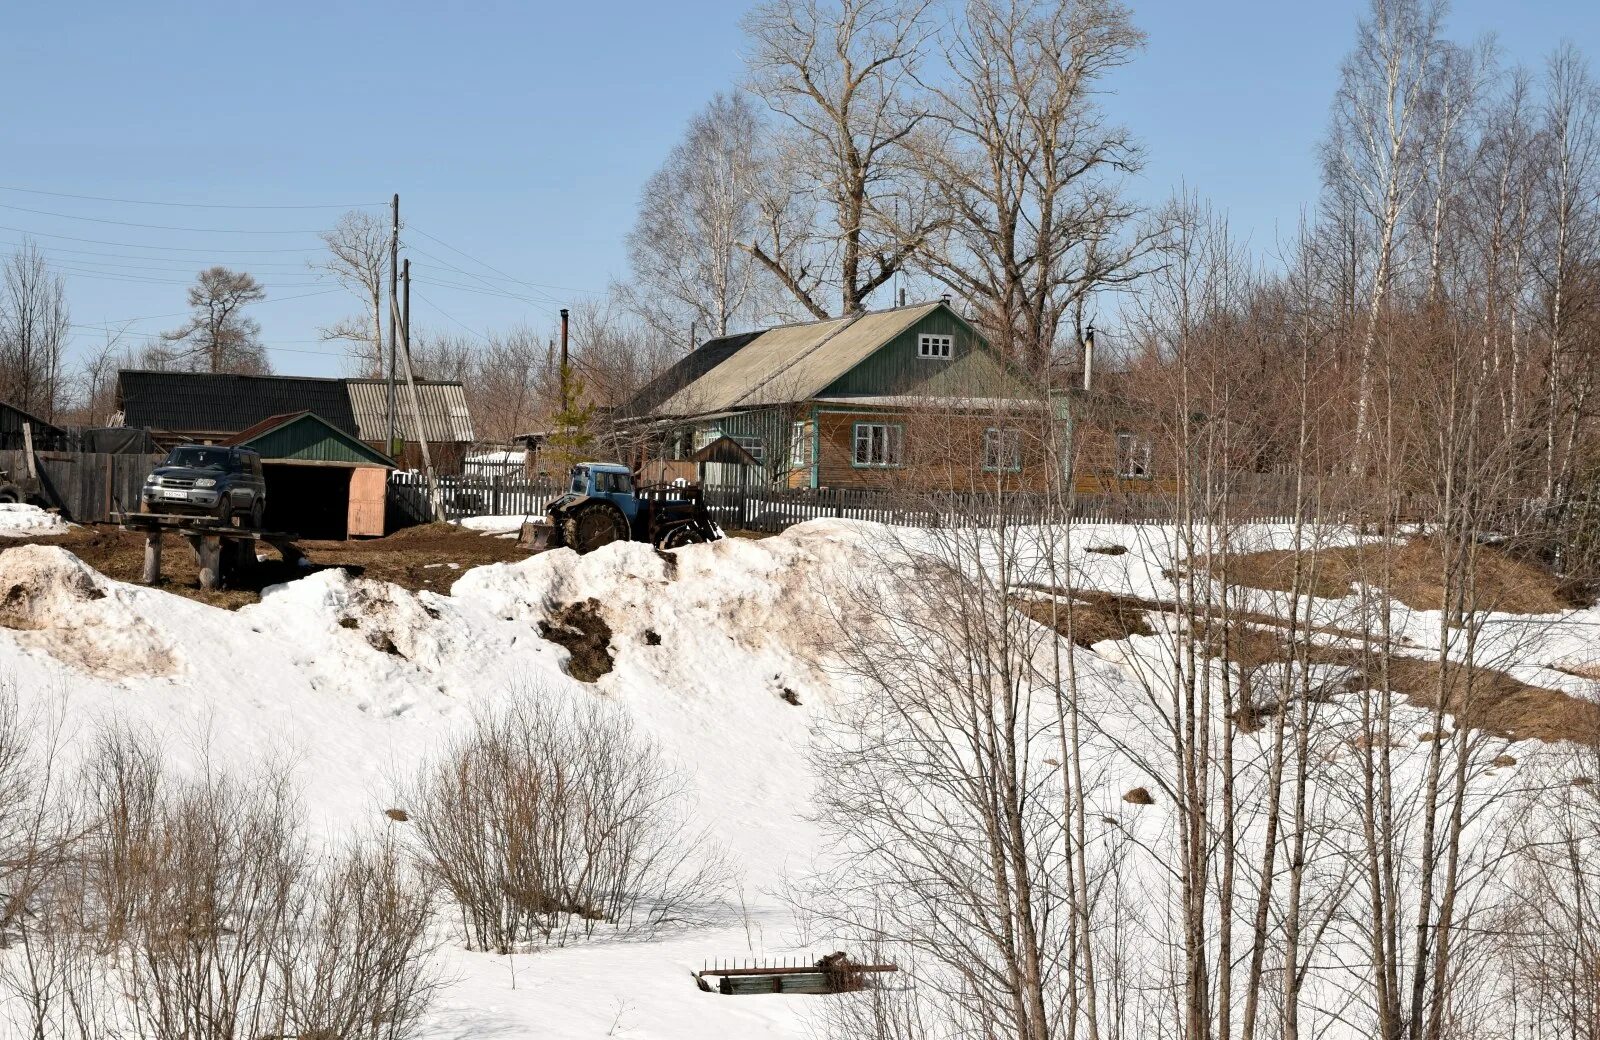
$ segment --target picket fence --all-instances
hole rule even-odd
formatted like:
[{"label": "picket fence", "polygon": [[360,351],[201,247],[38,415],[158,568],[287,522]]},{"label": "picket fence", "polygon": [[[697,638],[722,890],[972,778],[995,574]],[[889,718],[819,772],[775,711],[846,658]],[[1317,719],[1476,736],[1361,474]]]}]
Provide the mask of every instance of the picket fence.
[{"label": "picket fence", "polygon": [[[774,533],[810,519],[840,518],[914,527],[964,526],[980,521],[997,507],[993,496],[958,494],[908,494],[865,489],[790,489],[743,485],[707,485],[702,489],[709,514],[722,529]],[[541,515],[549,502],[564,492],[565,486],[549,480],[504,477],[454,476],[439,478],[446,521],[478,516]],[[1015,492],[1004,497],[1005,514],[1012,519],[1063,519],[1065,509],[1076,523],[1107,524],[1172,522],[1175,502],[1171,495],[1079,494],[1067,505],[1050,496]],[[399,525],[433,521],[425,478],[416,473],[392,473],[388,490],[391,513]],[[1240,496],[1234,516],[1262,521],[1286,520],[1293,508],[1276,496]]]}]

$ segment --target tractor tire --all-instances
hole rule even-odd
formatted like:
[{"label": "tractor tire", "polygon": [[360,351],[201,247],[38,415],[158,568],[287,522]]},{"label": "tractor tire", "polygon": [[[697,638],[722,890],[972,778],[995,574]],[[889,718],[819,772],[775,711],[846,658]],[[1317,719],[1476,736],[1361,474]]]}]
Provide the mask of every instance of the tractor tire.
[{"label": "tractor tire", "polygon": [[0,484],[0,503],[11,504],[24,502],[26,496],[20,487],[11,483]]},{"label": "tractor tire", "polygon": [[673,549],[692,544],[704,543],[706,539],[693,523],[682,523],[669,528],[658,537],[657,548],[664,550]]},{"label": "tractor tire", "polygon": [[603,502],[594,502],[572,512],[562,519],[562,530],[565,544],[581,555],[586,554],[614,541],[627,541],[630,535],[627,522],[621,511],[611,504]]}]

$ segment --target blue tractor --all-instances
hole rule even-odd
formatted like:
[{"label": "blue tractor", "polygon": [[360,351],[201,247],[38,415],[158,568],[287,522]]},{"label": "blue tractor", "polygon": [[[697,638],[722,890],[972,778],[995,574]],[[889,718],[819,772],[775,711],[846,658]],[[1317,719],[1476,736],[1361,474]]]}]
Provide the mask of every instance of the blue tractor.
[{"label": "blue tractor", "polygon": [[641,541],[666,549],[719,539],[722,534],[709,519],[699,487],[680,485],[659,485],[636,489],[630,469],[622,464],[589,462],[572,466],[568,491],[548,504],[544,518],[524,521],[518,544],[535,553],[566,546],[583,555],[613,541]]}]

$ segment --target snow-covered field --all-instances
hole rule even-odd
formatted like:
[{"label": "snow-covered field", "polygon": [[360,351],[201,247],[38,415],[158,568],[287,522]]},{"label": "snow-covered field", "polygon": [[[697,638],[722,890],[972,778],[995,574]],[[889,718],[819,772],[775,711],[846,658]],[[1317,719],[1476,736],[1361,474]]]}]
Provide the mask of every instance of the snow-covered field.
[{"label": "snow-covered field", "polygon": [[[830,606],[823,595],[836,574],[872,568],[873,525],[824,519],[764,540],[730,539],[662,555],[645,544],[614,544],[583,558],[564,550],[467,571],[449,594],[417,593],[327,570],[267,591],[260,603],[231,612],[101,576],[58,547],[18,546],[0,553],[0,673],[28,701],[61,707],[72,735],[109,716],[138,719],[162,734],[173,764],[197,765],[202,755],[244,768],[257,759],[294,763],[314,830],[329,834],[384,827],[397,790],[446,736],[467,724],[474,710],[516,696],[599,701],[632,717],[687,777],[696,817],[730,853],[738,881],[722,922],[645,941],[606,940],[510,958],[446,948],[444,968],[453,981],[428,1019],[429,1037],[800,1038],[816,998],[781,996],[730,998],[697,992],[688,974],[707,960],[811,955],[780,893],[825,851],[807,796],[816,783],[808,756],[814,726],[841,694],[829,664]],[[1171,596],[1169,531],[1105,525],[1075,534],[1072,561],[1089,585],[1140,596]],[[1585,683],[1548,666],[1587,657],[1600,642],[1600,611],[1536,618],[1497,617],[1486,638],[1510,642],[1537,625],[1540,647],[1518,661],[1518,678],[1584,695]],[[566,675],[567,651],[540,637],[536,626],[554,607],[593,598],[611,629],[615,667],[591,685]],[[1077,653],[1109,704],[1123,710],[1136,701],[1140,671],[1160,668],[1168,649],[1160,637],[1139,637]],[[1438,615],[1414,610],[1397,621],[1423,647],[1436,636]],[[0,507],[0,534],[15,533],[9,523],[47,523],[20,507]],[[1145,781],[1132,761],[1114,769],[1113,793]],[[1287,531],[1258,531],[1262,547],[1286,544]],[[1127,547],[1121,556],[1087,551],[1106,544]],[[1329,599],[1315,608],[1333,618],[1342,605]],[[1273,594],[1260,593],[1254,607],[1273,609]]]}]

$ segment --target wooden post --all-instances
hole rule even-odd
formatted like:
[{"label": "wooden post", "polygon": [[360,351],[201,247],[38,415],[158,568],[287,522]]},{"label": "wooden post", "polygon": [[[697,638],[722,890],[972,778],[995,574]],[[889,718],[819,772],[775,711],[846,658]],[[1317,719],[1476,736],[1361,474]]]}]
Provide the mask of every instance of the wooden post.
[{"label": "wooden post", "polygon": [[202,590],[215,590],[220,582],[221,537],[217,535],[207,534],[198,537],[194,543],[199,561],[199,583]]},{"label": "wooden post", "polygon": [[159,529],[147,531],[145,538],[145,545],[142,581],[148,585],[154,585],[160,581],[161,573],[161,556],[163,536]]},{"label": "wooden post", "polygon": [[29,477],[36,481],[38,477],[31,422],[24,421],[22,425],[22,430],[24,437],[26,459]]}]

